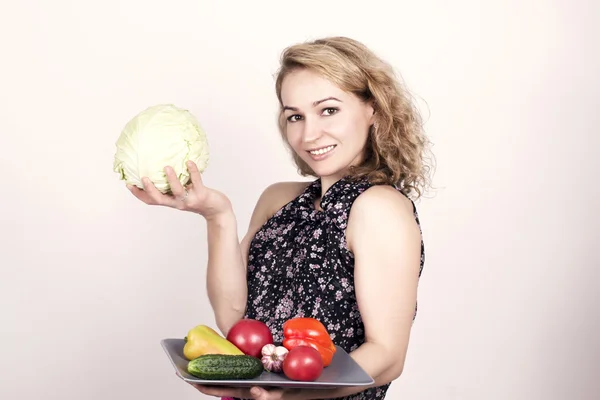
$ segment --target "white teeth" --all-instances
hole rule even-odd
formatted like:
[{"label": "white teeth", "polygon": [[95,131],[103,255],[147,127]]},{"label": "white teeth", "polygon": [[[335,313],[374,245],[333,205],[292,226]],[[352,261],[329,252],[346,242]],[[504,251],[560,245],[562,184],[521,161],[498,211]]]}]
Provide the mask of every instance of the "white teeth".
[{"label": "white teeth", "polygon": [[311,154],[316,155],[321,155],[327,153],[332,150],[335,146],[332,145],[324,148],[312,151],[310,151]]}]

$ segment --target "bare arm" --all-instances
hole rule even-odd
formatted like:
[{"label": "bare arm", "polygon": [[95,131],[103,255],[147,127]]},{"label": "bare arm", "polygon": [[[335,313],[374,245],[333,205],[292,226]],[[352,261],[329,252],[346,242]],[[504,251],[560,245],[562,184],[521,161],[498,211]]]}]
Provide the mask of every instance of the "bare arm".
[{"label": "bare arm", "polygon": [[233,210],[207,221],[208,245],[207,290],[209,300],[214,312],[217,326],[225,336],[234,324],[242,318],[246,310],[247,296],[247,283],[246,274],[250,242],[256,233],[267,220],[281,207],[299,193],[304,184],[293,182],[283,182],[274,184],[265,189],[261,195],[252,214],[248,230],[240,244],[238,238],[237,223]]},{"label": "bare arm", "polygon": [[[351,354],[352,358],[375,379],[374,386],[384,385],[399,377],[403,370],[416,303],[418,279],[420,264],[420,233],[413,216],[412,204],[392,188],[377,186],[369,189],[357,198],[352,208],[347,231],[348,243],[355,256],[355,284],[357,299],[365,327],[366,342]],[[341,397],[362,391],[366,388],[349,388],[329,391],[309,391],[298,393],[298,399],[317,399]]]},{"label": "bare arm", "polygon": [[213,219],[207,220],[208,252],[207,279],[207,294],[215,316],[216,325],[225,336],[234,323],[242,317],[245,310],[247,290],[245,273],[246,269],[238,239],[237,224],[235,214],[231,211]]},{"label": "bare arm", "polygon": [[165,206],[202,215],[207,223],[208,249],[207,282],[207,294],[214,313],[217,326],[225,336],[230,328],[245,314],[247,298],[247,282],[246,277],[247,257],[250,241],[257,231],[275,211],[296,196],[306,184],[300,183],[276,183],[265,189],[258,201],[251,218],[249,229],[241,244],[239,243],[236,218],[229,200],[223,193],[204,186],[201,175],[196,165],[190,161],[187,165],[193,185],[186,189],[180,183],[172,167],[164,167],[173,195],[160,193],[146,176],[143,180],[144,190],[128,185],[130,192],[146,204]]}]

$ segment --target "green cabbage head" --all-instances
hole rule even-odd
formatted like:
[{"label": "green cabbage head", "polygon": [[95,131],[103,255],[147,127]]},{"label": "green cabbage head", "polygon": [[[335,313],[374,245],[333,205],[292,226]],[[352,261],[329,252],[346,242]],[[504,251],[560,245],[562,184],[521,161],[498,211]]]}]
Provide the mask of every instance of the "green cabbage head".
[{"label": "green cabbage head", "polygon": [[139,113],[126,124],[116,143],[116,153],[114,157],[114,171],[128,184],[143,188],[141,178],[147,176],[161,193],[170,193],[171,190],[163,167],[172,166],[182,185],[188,184],[190,178],[186,165],[187,160],[193,160],[197,165],[200,172],[204,171],[209,161],[209,149],[206,134],[199,124],[197,120],[188,110],[177,107],[171,104],[159,104],[148,108]]}]

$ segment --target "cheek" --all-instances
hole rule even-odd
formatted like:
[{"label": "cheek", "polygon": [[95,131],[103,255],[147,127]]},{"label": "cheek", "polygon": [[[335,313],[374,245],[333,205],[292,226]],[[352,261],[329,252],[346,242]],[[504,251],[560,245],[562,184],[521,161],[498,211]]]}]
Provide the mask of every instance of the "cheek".
[{"label": "cheek", "polygon": [[352,125],[347,127],[349,135],[352,135],[352,140],[358,144],[362,145],[366,142],[369,132],[369,127],[365,120],[361,119],[358,119],[354,121],[353,120]]},{"label": "cheek", "polygon": [[290,124],[286,129],[286,138],[288,142],[292,148],[296,149],[301,146],[301,138],[300,131],[296,125]]},{"label": "cheek", "polygon": [[344,122],[346,123],[337,126],[336,129],[331,131],[333,136],[341,142],[350,145],[358,145],[363,142],[366,138],[367,134],[362,130],[361,126],[357,121],[351,120]]}]

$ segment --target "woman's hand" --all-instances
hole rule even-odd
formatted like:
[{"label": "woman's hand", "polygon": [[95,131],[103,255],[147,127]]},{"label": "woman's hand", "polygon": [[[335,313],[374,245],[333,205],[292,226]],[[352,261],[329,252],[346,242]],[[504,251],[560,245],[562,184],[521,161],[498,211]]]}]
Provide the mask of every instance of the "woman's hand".
[{"label": "woman's hand", "polygon": [[301,391],[297,389],[267,389],[259,387],[245,388],[234,388],[211,386],[203,386],[195,384],[191,384],[203,394],[220,398],[234,398],[243,399],[266,400],[305,400],[301,395]]},{"label": "woman's hand", "polygon": [[188,161],[187,166],[190,173],[191,183],[183,187],[177,178],[174,171],[171,167],[165,167],[165,171],[171,190],[171,195],[161,193],[147,177],[142,178],[143,189],[130,185],[128,187],[132,194],[145,203],[149,205],[157,205],[170,207],[184,211],[188,211],[200,214],[209,220],[231,211],[231,204],[228,198],[222,193],[204,186],[202,180],[201,175],[195,163]]}]

